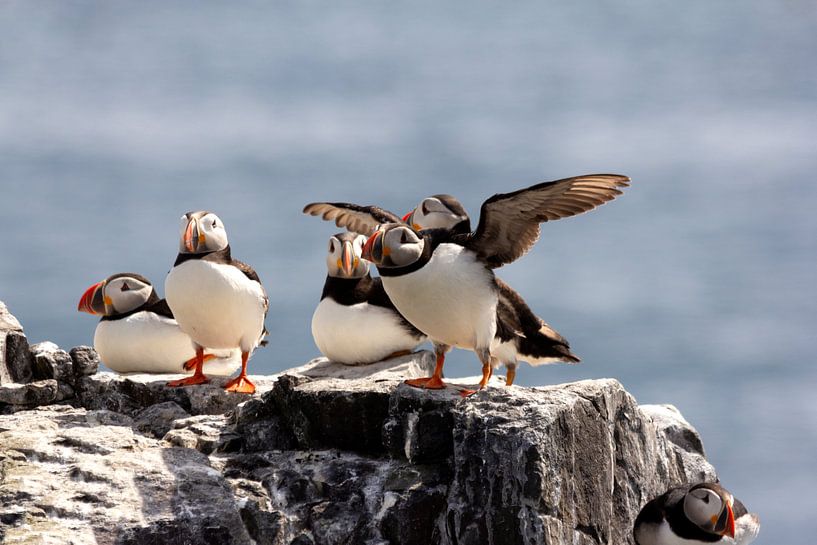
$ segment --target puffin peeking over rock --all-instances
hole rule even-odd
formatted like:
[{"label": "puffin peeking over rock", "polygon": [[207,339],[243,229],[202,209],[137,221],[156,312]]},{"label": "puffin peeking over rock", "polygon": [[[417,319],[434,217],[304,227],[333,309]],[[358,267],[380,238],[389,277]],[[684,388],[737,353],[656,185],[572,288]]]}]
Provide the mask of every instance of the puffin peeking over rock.
[{"label": "puffin peeking over rock", "polygon": [[687,485],[673,488],[647,503],[636,518],[633,534],[637,545],[695,545],[711,543],[735,545],[749,545],[759,534],[760,523],[757,515],[748,512],[745,506],[723,487],[714,483],[701,483],[694,485]]},{"label": "puffin peeking over rock", "polygon": [[312,332],[314,340],[322,354],[333,361],[350,365],[372,363],[409,353],[426,340],[426,336],[409,323],[396,309],[386,294],[380,278],[372,278],[369,272],[369,264],[360,259],[365,236],[345,231],[330,237],[326,261],[328,272],[320,302],[312,317]]},{"label": "puffin peeking over rock", "polygon": [[248,265],[232,258],[224,223],[215,213],[204,211],[186,213],[181,219],[181,231],[179,251],[175,264],[166,278],[165,289],[167,301],[182,331],[188,334],[194,343],[197,361],[194,376],[170,382],[168,386],[184,386],[209,382],[203,373],[204,349],[240,349],[242,366],[239,376],[227,383],[225,389],[232,392],[254,393],[255,387],[246,374],[247,362],[254,349],[261,343],[265,332],[264,321],[269,305],[266,293],[256,272]]},{"label": "puffin peeking over rock", "polygon": [[[535,364],[558,361],[577,362],[563,338],[533,315],[517,293],[497,279],[492,269],[514,261],[529,251],[539,237],[540,223],[583,213],[617,197],[629,183],[629,177],[611,174],[595,174],[542,183],[511,193],[495,195],[482,204],[479,226],[473,233],[457,233],[443,229],[416,231],[402,222],[381,225],[367,240],[361,257],[376,264],[386,292],[398,310],[433,342],[438,364],[432,377],[407,381],[409,385],[428,388],[445,388],[442,377],[445,354],[452,346],[473,350],[482,364],[481,388],[485,388],[494,366],[503,361],[514,362],[518,359]],[[501,309],[511,307],[519,321],[513,323]]]},{"label": "puffin peeking over rock", "polygon": [[[102,316],[96,328],[94,336],[94,346],[104,364],[113,371],[124,373],[183,373],[190,369],[195,362],[195,353],[190,337],[181,330],[165,300],[158,297],[150,281],[143,276],[135,273],[117,273],[87,288],[78,305],[78,311]],[[209,373],[219,375],[230,375],[239,367],[240,351],[227,349],[205,354]]]}]

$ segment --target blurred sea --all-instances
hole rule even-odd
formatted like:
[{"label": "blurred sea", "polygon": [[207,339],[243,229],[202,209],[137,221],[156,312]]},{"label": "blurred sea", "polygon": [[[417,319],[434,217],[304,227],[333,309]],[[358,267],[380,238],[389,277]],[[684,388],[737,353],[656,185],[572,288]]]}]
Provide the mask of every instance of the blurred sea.
[{"label": "blurred sea", "polygon": [[[146,274],[163,292],[163,280],[176,255],[178,218],[185,211],[210,208],[225,220],[235,256],[255,266],[271,297],[270,346],[254,355],[250,372],[273,373],[316,356],[308,325],[323,284],[326,239],[338,229],[299,212],[307,201],[332,200],[379,204],[402,214],[430,193],[456,194],[474,217],[487,196],[583,172],[618,172],[634,179],[625,196],[587,215],[544,225],[542,239],[528,256],[498,271],[540,315],[566,336],[583,361],[579,366],[520,367],[518,384],[536,385],[615,376],[643,403],[673,403],[698,429],[724,484],[762,517],[761,545],[813,545],[817,454],[817,341],[817,183],[817,6],[805,1],[682,2],[626,0],[595,3],[375,3],[181,3],[4,2],[0,7],[0,294],[33,341],[52,340],[64,347],[91,343],[95,320],[74,310],[84,288],[116,271]],[[478,373],[478,362],[471,353],[456,352],[447,367],[448,376]]]}]

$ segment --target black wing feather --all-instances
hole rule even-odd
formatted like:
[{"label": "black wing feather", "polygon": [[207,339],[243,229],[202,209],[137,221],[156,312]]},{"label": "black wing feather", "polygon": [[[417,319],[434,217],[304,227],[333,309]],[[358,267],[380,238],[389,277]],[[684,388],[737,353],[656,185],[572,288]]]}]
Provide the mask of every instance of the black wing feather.
[{"label": "black wing feather", "polygon": [[400,217],[391,212],[376,206],[365,206],[348,203],[336,202],[317,202],[308,204],[303,208],[303,213],[318,216],[327,221],[333,220],[338,227],[345,228],[350,231],[366,235],[371,233],[382,223],[403,223]]},{"label": "black wing feather", "polygon": [[154,303],[144,309],[145,310],[171,319],[175,319],[171,309],[167,303],[166,299],[160,299]]},{"label": "black wing feather", "polygon": [[483,261],[493,268],[512,262],[526,253],[538,239],[540,232],[540,223],[565,218],[588,211],[615,198],[622,193],[621,189],[629,185],[629,177],[613,174],[592,174],[537,184],[528,188],[509,193],[494,195],[482,204],[479,224],[475,232],[466,237],[465,245],[476,252]]}]

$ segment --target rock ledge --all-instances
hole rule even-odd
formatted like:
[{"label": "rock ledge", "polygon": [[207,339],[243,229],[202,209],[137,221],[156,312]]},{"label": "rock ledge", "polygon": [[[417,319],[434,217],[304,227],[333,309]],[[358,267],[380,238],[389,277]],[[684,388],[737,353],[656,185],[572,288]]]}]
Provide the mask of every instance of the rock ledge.
[{"label": "rock ledge", "polygon": [[[227,394],[215,384],[179,390],[164,387],[169,377],[98,374],[92,349],[80,348],[65,352],[47,342],[28,348],[21,328],[0,303],[0,505],[0,544],[256,544],[268,545],[355,544],[630,544],[631,526],[640,506],[672,484],[716,478],[713,468],[706,462],[699,435],[672,406],[639,406],[616,380],[604,379],[538,388],[494,387],[463,400],[454,390],[424,391],[401,385],[401,378],[429,373],[434,359],[426,352],[366,367],[348,368],[319,359],[275,377],[254,377],[260,391],[254,396]],[[14,360],[9,366],[9,336],[15,337]]]}]

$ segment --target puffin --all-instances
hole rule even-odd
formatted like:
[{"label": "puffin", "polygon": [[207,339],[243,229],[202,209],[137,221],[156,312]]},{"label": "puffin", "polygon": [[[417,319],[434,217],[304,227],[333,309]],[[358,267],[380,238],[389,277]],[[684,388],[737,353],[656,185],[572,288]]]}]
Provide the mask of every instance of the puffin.
[{"label": "puffin", "polygon": [[[107,367],[119,373],[182,373],[191,370],[195,362],[195,354],[190,337],[181,331],[166,301],[159,298],[151,282],[144,276],[134,273],[117,273],[89,287],[82,296],[78,305],[78,311],[102,316],[94,333],[94,347]],[[230,375],[237,369],[240,361],[238,350],[221,350],[203,355],[208,363],[208,372],[218,375]]]},{"label": "puffin", "polygon": [[369,272],[369,263],[360,259],[366,237],[357,233],[344,232],[330,236],[326,261],[328,272],[320,301],[313,315],[311,325],[313,338],[321,353],[330,360],[348,365],[367,364],[411,353],[417,346],[426,340],[426,336],[409,323],[396,309],[386,294],[380,278],[373,278]]},{"label": "puffin", "polygon": [[269,306],[269,301],[258,275],[252,267],[232,257],[224,224],[214,212],[197,211],[184,214],[181,218],[179,252],[173,267],[166,277],[165,288],[166,299],[182,331],[189,335],[194,345],[197,359],[193,376],[167,383],[172,387],[202,384],[209,381],[202,371],[205,349],[241,349],[241,370],[239,375],[226,383],[224,387],[228,392],[255,393],[255,386],[247,376],[247,362],[254,349],[261,344],[266,331],[264,322]]},{"label": "puffin", "polygon": [[633,535],[637,545],[688,545],[718,543],[734,545],[747,545],[755,540],[759,532],[760,524],[758,516],[748,512],[745,506],[728,491],[717,483],[699,483],[699,484],[674,487],[646,504],[637,517],[634,526]]},{"label": "puffin", "polygon": [[467,233],[471,231],[470,217],[462,205],[455,197],[445,194],[439,194],[425,198],[413,209],[403,217],[402,221],[417,231],[428,229],[445,229],[457,233]]},{"label": "puffin", "polygon": [[[494,367],[502,361],[527,361],[533,365],[558,361],[577,362],[564,339],[532,313],[520,295],[497,278],[493,269],[514,261],[527,253],[538,239],[542,222],[556,220],[586,212],[615,198],[629,185],[629,177],[615,174],[591,174],[542,183],[510,193],[494,195],[482,204],[477,230],[467,233],[457,233],[444,229],[426,229],[419,232],[402,222],[381,224],[369,237],[364,247],[362,257],[376,265],[386,292],[399,312],[432,341],[436,356],[436,367],[433,376],[405,381],[411,386],[437,389],[446,388],[442,375],[445,355],[453,346],[474,351],[482,364],[481,390],[486,386]],[[462,395],[470,395],[474,391],[464,390]]]},{"label": "puffin", "polygon": [[458,233],[467,233],[471,231],[470,218],[463,206],[455,197],[445,194],[439,194],[424,199],[413,209],[402,217],[392,212],[376,206],[337,202],[317,202],[308,204],[303,208],[303,213],[321,217],[325,220],[334,220],[337,226],[356,233],[371,234],[382,223],[405,223],[417,231],[428,229],[443,229]]},{"label": "puffin", "polygon": [[[417,232],[427,229],[444,229],[453,234],[471,233],[470,217],[458,199],[448,194],[439,194],[424,198],[416,207],[400,218],[394,213],[375,206],[367,206],[338,202],[320,202],[307,204],[302,212],[316,216],[320,216],[326,220],[334,220],[337,225],[348,229],[371,233],[382,223],[401,222],[409,225]],[[527,360],[533,365],[563,362],[578,363],[579,359],[574,355],[569,353],[569,346],[566,340],[547,326],[550,341],[546,341],[544,346],[553,346],[558,353],[546,355],[539,349],[534,348],[528,340],[522,350],[532,350],[533,354],[527,353]],[[501,301],[501,311],[506,318],[506,323],[535,324],[540,322],[543,326],[547,325],[541,319],[530,314],[529,309],[519,297],[510,296],[510,300]],[[506,365],[506,386],[511,386],[514,382],[518,360],[516,351],[505,345],[504,352],[508,359],[502,360],[496,359],[490,368],[495,370],[497,360]],[[504,343],[519,344],[518,336],[502,331]],[[520,321],[519,312],[526,316],[527,321]],[[520,301],[523,306],[512,304]],[[511,293],[505,290],[506,296]]]}]

